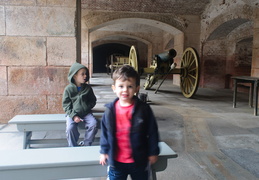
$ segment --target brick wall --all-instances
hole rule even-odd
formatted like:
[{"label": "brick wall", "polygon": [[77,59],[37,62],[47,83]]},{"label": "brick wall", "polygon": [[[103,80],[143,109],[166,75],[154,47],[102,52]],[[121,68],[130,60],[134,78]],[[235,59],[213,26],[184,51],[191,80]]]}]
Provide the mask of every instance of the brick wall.
[{"label": "brick wall", "polygon": [[126,0],[115,0],[111,1],[105,0],[82,0],[82,6],[85,7],[90,10],[96,10],[117,11],[139,12],[148,12],[165,13],[184,14],[188,14],[191,12],[196,15],[200,14],[200,13],[209,1],[205,0],[199,0],[199,3],[196,2],[192,0],[184,1],[177,1],[177,3],[173,3],[175,2],[171,0],[165,0],[161,1],[157,0],[130,0],[132,1]]}]

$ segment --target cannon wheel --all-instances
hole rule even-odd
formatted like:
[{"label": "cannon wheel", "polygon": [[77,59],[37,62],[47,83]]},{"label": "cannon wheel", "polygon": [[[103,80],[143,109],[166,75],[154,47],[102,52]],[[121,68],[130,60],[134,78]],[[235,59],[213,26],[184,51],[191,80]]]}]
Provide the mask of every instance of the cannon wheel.
[{"label": "cannon wheel", "polygon": [[155,75],[153,75],[149,74],[146,78],[146,80],[144,84],[144,89],[147,90],[148,90],[156,83],[157,79],[155,79]]},{"label": "cannon wheel", "polygon": [[109,69],[110,67],[111,77],[112,78],[113,77],[114,67],[114,58],[113,60],[114,56],[112,55],[110,60],[110,64],[111,62]]},{"label": "cannon wheel", "polygon": [[198,88],[199,82],[199,57],[195,49],[193,48],[188,48],[184,51],[183,56],[181,62],[181,66],[182,72],[180,75],[180,84],[181,90],[183,94],[186,98],[191,98],[196,92]]},{"label": "cannon wheel", "polygon": [[132,66],[138,73],[138,68],[137,53],[135,47],[136,46],[131,46],[131,48],[129,54],[129,65]]},{"label": "cannon wheel", "polygon": [[109,71],[111,71],[110,66],[110,57],[111,56],[107,57],[106,62],[106,66],[105,64],[106,67],[107,73],[109,76],[111,72]]}]

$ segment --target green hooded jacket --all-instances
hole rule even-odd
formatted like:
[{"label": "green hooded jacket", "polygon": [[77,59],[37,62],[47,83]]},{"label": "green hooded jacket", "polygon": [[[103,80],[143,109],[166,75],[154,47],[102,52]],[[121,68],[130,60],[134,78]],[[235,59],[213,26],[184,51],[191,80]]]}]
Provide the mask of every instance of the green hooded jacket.
[{"label": "green hooded jacket", "polygon": [[88,114],[95,105],[97,100],[91,87],[89,84],[82,84],[79,92],[76,85],[75,85],[73,77],[80,69],[85,68],[87,71],[87,82],[89,79],[89,72],[87,68],[83,65],[79,63],[74,63],[71,67],[68,74],[68,81],[71,83],[65,87],[62,100],[62,105],[63,109],[67,115],[73,119],[74,116],[78,116],[81,118]]}]

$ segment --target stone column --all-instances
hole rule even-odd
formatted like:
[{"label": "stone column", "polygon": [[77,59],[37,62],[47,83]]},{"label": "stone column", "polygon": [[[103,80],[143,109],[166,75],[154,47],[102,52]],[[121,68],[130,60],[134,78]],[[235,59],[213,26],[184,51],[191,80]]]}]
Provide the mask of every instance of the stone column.
[{"label": "stone column", "polygon": [[82,51],[81,58],[81,63],[88,67],[90,71],[89,62],[89,32],[87,28],[88,27],[82,26],[81,33],[81,53]]}]

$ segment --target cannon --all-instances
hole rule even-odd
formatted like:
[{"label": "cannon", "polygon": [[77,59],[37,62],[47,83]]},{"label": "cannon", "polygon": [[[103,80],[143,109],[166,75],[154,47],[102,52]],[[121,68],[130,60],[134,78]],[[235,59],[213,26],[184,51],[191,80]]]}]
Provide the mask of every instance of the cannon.
[{"label": "cannon", "polygon": [[[183,95],[187,98],[191,98],[196,92],[198,88],[200,71],[199,64],[199,58],[198,54],[194,48],[188,47],[183,53],[180,64],[180,68],[176,68],[177,64],[173,61],[177,53],[174,49],[171,49],[167,52],[155,55],[151,63],[150,67],[144,68],[140,71],[144,74],[146,74],[146,80],[144,84],[144,89],[147,90],[149,89],[160,80],[162,80],[157,88],[155,92],[156,93],[166,78],[171,74],[180,74],[180,88]],[[130,50],[129,56],[130,64],[138,71],[137,55],[136,50],[133,45]]]},{"label": "cannon", "polygon": [[114,54],[110,55],[108,59],[106,64],[107,72],[108,75],[111,74],[111,78],[113,73],[117,68],[118,68],[125,64],[131,65],[133,67],[138,71],[137,56],[135,49],[136,48],[131,48],[130,51],[129,56],[125,56],[118,54]]}]

